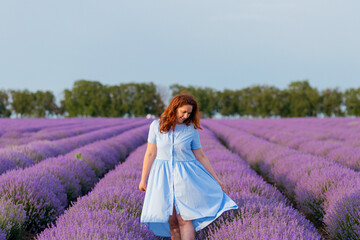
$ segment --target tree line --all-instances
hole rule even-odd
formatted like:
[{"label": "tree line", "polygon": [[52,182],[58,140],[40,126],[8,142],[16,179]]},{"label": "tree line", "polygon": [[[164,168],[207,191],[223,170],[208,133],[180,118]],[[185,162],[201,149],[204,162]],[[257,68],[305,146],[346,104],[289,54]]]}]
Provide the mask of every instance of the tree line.
[{"label": "tree line", "polygon": [[337,88],[332,89],[330,88],[320,91],[310,85],[308,80],[291,82],[286,89],[281,90],[273,86],[262,86],[258,85],[238,90],[232,90],[226,89],[222,91],[216,91],[210,88],[192,87],[194,86],[187,87],[179,85],[173,85],[170,87],[173,91],[173,95],[185,91],[197,97],[204,117],[211,117],[218,113],[224,116],[257,117],[309,117],[322,115],[327,116],[360,116],[360,88],[356,89],[352,88],[342,92]]},{"label": "tree line", "polygon": [[63,99],[57,104],[53,93],[49,91],[44,92],[42,91],[30,92],[27,90],[18,90],[0,91],[0,117],[8,117],[13,113],[18,117],[46,117],[53,116],[78,117],[119,117],[130,116],[143,117],[149,114],[157,115],[161,114],[164,108],[164,104],[156,87],[153,83],[129,83],[110,86],[104,85],[97,81],[78,80],[74,82],[72,89],[65,89],[63,92]]},{"label": "tree line", "polygon": [[171,91],[171,96],[186,92],[194,96],[199,103],[202,117],[210,118],[217,114],[224,116],[245,117],[309,117],[322,115],[327,116],[360,116],[360,89],[350,88],[343,92],[336,88],[330,88],[320,91],[310,85],[307,80],[291,82],[288,87],[282,90],[273,86],[257,85],[237,90],[227,89],[220,91],[206,87],[185,86],[177,84],[171,85],[169,89],[162,89],[151,83],[127,83],[116,85],[104,85],[97,81],[79,80],[74,82],[72,89],[64,89],[63,97],[57,105],[54,94],[49,91],[41,91],[31,92],[27,90],[0,90],[0,117],[9,117],[13,114],[17,117],[45,117],[54,116],[77,117],[143,117],[149,114],[158,116],[164,111],[167,91]]}]

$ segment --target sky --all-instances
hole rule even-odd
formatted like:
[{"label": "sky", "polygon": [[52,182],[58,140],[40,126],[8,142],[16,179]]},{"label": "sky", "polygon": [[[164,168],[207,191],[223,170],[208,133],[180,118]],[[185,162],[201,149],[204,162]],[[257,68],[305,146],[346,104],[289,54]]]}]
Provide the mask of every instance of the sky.
[{"label": "sky", "polygon": [[360,1],[356,0],[335,1],[331,0],[237,0],[231,1],[195,0],[169,1],[75,0],[50,1],[46,0],[0,0],[0,89],[51,90],[59,98],[65,88],[71,89],[75,80],[83,79],[100,82],[106,85],[134,82],[152,82],[164,88],[174,84],[208,87],[219,90],[228,89],[240,89],[255,85],[269,85],[284,89],[291,81],[308,80],[312,86],[321,89],[337,87],[341,90],[360,87],[360,33],[359,29],[360,17],[359,11]]}]

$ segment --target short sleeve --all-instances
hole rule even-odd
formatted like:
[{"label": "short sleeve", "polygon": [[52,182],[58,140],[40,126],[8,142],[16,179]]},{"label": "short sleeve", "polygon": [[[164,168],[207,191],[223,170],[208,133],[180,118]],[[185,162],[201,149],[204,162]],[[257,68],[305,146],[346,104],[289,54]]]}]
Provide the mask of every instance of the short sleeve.
[{"label": "short sleeve", "polygon": [[150,124],[148,136],[148,140],[147,141],[151,143],[156,144],[156,132],[157,126],[156,128],[157,121],[155,120]]},{"label": "short sleeve", "polygon": [[197,149],[201,148],[200,137],[199,138],[199,133],[197,129],[194,130],[196,131],[194,131],[192,140],[191,145],[191,149]]}]

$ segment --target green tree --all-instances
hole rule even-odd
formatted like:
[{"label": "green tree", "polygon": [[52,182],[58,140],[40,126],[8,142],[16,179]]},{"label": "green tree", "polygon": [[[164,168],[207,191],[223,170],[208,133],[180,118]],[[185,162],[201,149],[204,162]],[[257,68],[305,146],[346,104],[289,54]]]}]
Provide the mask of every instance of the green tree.
[{"label": "green tree", "polygon": [[42,92],[44,91],[37,91],[34,95],[34,104],[33,115],[36,117],[45,117],[56,112],[56,108],[57,108],[55,101],[55,97],[52,92],[48,91]]},{"label": "green tree", "polygon": [[349,116],[360,116],[360,88],[355,89],[353,88],[349,88],[351,89],[347,89],[344,94],[345,100],[345,104],[348,117]]},{"label": "green tree", "polygon": [[[255,117],[258,117],[262,115],[261,113],[262,109],[261,110],[262,104],[262,90],[261,86],[254,86],[247,89],[247,95],[250,100],[249,102],[248,100],[247,110],[249,115],[251,115]],[[264,108],[263,111],[265,111],[266,106],[262,107]]]},{"label": "green tree", "polygon": [[288,98],[288,104],[291,117],[299,117],[316,116],[319,111],[319,106],[320,96],[317,89],[311,87],[308,81],[304,80],[305,81],[296,81],[290,83],[288,89],[286,89]]},{"label": "green tree", "polygon": [[284,95],[281,90],[273,86],[263,85],[264,86],[258,85],[250,87],[241,90],[242,94],[242,98],[241,108],[246,115],[250,115],[256,117],[273,117],[280,116],[286,107],[286,106],[283,100],[285,96]]},{"label": "green tree", "polygon": [[55,109],[55,114],[58,116],[64,116],[66,112],[64,100],[63,98],[60,102],[60,106],[57,106]]},{"label": "green tree", "polygon": [[63,91],[64,97],[64,98],[61,102],[61,107],[62,107],[64,111],[62,112],[66,113],[67,112],[69,117],[75,117],[81,115],[80,113],[82,113],[81,107],[79,103],[78,98],[75,97],[75,94],[73,94],[72,90],[66,89]]},{"label": "green tree", "polygon": [[118,106],[122,109],[124,113],[130,116],[140,116],[144,117],[148,114],[160,115],[164,109],[164,104],[160,96],[157,92],[156,86],[152,83],[130,83],[126,84],[121,84],[119,89],[121,92],[121,97],[118,102]]},{"label": "green tree", "polygon": [[152,83],[146,84],[148,83],[139,83],[141,84],[136,84],[136,97],[134,100],[134,104],[132,110],[132,114],[136,116],[145,116],[146,114],[150,114],[159,115],[163,112],[164,108],[164,104],[160,96],[157,91],[156,86]]},{"label": "green tree", "polygon": [[95,117],[100,116],[105,117],[109,115],[109,108],[111,101],[110,96],[107,90],[107,87],[103,86],[101,83],[96,81],[79,80],[74,82],[72,90],[64,89],[64,100],[63,104],[70,117],[81,116]]},{"label": "green tree", "polygon": [[290,92],[286,89],[282,90],[281,90],[279,95],[278,104],[276,108],[279,111],[278,114],[281,117],[291,117],[292,115],[290,102],[291,102]]},{"label": "green tree", "polygon": [[121,117],[123,116],[130,111],[130,103],[126,101],[126,98],[125,94],[126,90],[126,85],[124,84],[119,84],[121,85],[109,86],[108,89],[111,101],[109,109],[109,116],[112,117]]},{"label": "green tree", "polygon": [[277,88],[272,86],[260,86],[260,92],[258,97],[259,99],[259,110],[258,112],[261,117],[267,117],[276,116],[280,115],[280,112],[282,105],[280,101],[280,95],[281,91]]},{"label": "green tree", "polygon": [[10,90],[12,100],[11,105],[12,109],[16,114],[16,116],[20,115],[21,119],[23,117],[31,117],[33,112],[34,106],[34,94],[27,90]]},{"label": "green tree", "polygon": [[250,103],[250,101],[248,89],[241,89],[239,90],[235,90],[234,93],[235,94],[234,101],[238,102],[237,103],[235,110],[236,108],[236,113],[240,115],[240,116],[244,116],[248,115],[248,111]]},{"label": "green tree", "polygon": [[219,113],[223,115],[224,116],[229,116],[237,114],[240,114],[238,108],[239,110],[239,101],[238,101],[236,92],[232,90],[226,89],[224,91],[220,92],[218,92],[218,107]]},{"label": "green tree", "polygon": [[5,118],[10,117],[11,113],[11,111],[12,110],[8,109],[9,102],[9,98],[8,93],[4,90],[0,90],[0,118],[7,117]]},{"label": "green tree", "polygon": [[239,96],[238,94],[239,102],[239,108],[240,112],[243,112],[243,115],[248,116],[254,116],[255,113],[254,108],[256,102],[253,98],[253,92],[254,92],[251,87],[249,87],[239,90]]},{"label": "green tree", "polygon": [[160,96],[157,92],[156,86],[152,83],[129,83],[112,86],[103,86],[101,83],[93,81],[80,80],[75,82],[72,90],[64,89],[64,99],[61,104],[70,117],[77,116],[89,116],[93,117],[98,116],[106,117],[109,116],[113,117],[134,116],[145,116],[148,114],[152,114],[159,115],[163,110],[164,104]]},{"label": "green tree", "polygon": [[343,94],[338,88],[332,89],[328,88],[322,91],[321,90],[320,101],[320,112],[325,114],[327,116],[333,116],[331,115],[340,116],[344,116],[344,112],[342,111],[341,107],[343,104]]}]

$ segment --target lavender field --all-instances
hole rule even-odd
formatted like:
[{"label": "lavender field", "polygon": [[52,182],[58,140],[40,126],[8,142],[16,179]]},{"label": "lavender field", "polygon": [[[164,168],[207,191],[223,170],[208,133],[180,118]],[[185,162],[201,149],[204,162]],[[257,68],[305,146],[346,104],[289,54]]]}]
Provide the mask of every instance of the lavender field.
[{"label": "lavender field", "polygon": [[[354,118],[293,118],[289,119],[215,120],[205,119],[201,122],[203,129],[199,131],[203,149],[215,170],[226,186],[226,193],[238,204],[239,209],[226,212],[206,228],[196,234],[197,239],[360,239],[360,119]],[[137,118],[132,119],[110,118],[82,119],[0,119],[0,239],[159,239],[139,223],[144,194],[137,189],[141,176],[143,156],[145,152],[148,128],[152,120]]]}]

